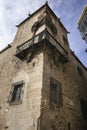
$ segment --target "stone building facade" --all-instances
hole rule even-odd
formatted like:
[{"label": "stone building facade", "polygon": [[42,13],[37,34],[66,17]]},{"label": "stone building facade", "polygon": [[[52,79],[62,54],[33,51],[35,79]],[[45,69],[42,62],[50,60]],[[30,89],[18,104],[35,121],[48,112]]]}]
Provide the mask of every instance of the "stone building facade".
[{"label": "stone building facade", "polygon": [[5,48],[0,52],[0,130],[59,130],[87,130],[87,88],[87,70],[75,55],[70,49],[68,40],[67,36],[68,32],[61,22],[51,9],[47,3],[44,5],[34,13],[30,15],[30,16],[17,26],[18,28],[16,35],[12,43]]}]

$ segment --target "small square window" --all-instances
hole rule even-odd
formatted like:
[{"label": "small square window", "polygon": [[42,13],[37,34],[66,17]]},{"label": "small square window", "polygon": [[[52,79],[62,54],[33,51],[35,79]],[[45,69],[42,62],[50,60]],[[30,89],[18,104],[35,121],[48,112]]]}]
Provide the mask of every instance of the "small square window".
[{"label": "small square window", "polygon": [[22,103],[23,91],[24,86],[23,88],[24,84],[24,83],[25,82],[21,81],[13,84],[12,85],[10,92],[9,99],[8,100],[10,104],[17,104]]}]

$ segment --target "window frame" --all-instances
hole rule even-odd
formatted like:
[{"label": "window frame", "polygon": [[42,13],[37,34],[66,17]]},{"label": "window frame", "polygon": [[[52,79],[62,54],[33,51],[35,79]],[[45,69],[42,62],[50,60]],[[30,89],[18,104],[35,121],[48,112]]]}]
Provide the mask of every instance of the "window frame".
[{"label": "window frame", "polygon": [[[23,101],[24,85],[25,84],[23,80],[21,81],[16,82],[11,85],[10,93],[9,93],[8,101],[10,105],[17,105],[17,104],[22,104],[22,101]],[[19,84],[21,88],[21,90],[19,94],[21,94],[19,95],[20,97],[19,99],[15,100],[12,101],[13,93],[14,93],[14,89],[15,89],[15,87],[17,87]],[[18,94],[16,93],[16,94]],[[17,92],[17,91],[16,91]]]},{"label": "window frame", "polygon": [[[60,82],[54,79],[53,77],[50,77],[50,102],[51,102],[58,105],[58,106],[62,106],[63,105],[63,101],[62,101],[62,86]],[[54,84],[56,90],[55,90],[55,93],[51,91]],[[52,96],[54,96],[55,95],[54,99],[52,99]],[[51,95],[53,93],[53,95]],[[55,99],[55,100],[54,100]]]}]

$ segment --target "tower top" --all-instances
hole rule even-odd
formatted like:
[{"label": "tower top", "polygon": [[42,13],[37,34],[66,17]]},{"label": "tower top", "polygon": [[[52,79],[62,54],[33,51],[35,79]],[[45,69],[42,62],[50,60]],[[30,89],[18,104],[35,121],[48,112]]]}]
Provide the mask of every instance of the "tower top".
[{"label": "tower top", "polygon": [[33,16],[44,8],[46,7],[46,9],[50,9],[49,10],[53,15],[60,23],[63,28],[64,28],[67,33],[69,33],[60,20],[60,17],[59,19],[53,11],[48,4],[48,2],[47,0],[43,6],[42,6],[37,10],[33,13],[32,14],[28,14],[30,15],[23,21],[18,25],[15,27],[18,27],[28,20],[29,18],[30,20]]}]

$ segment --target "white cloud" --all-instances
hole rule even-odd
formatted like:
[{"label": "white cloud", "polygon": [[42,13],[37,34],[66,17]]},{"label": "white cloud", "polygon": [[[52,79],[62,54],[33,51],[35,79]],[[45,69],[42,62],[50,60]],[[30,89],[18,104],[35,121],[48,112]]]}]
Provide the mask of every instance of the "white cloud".
[{"label": "white cloud", "polygon": [[29,15],[27,14],[34,12],[34,10],[41,6],[41,3],[43,3],[43,0],[40,3],[38,0],[34,0],[34,2],[30,0],[7,0],[9,1],[5,0],[0,0],[0,49],[1,49],[11,42],[12,42],[12,41],[14,37],[16,32],[16,28],[15,25],[17,25]]}]

